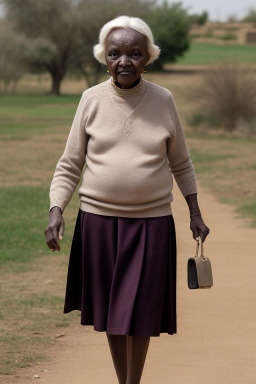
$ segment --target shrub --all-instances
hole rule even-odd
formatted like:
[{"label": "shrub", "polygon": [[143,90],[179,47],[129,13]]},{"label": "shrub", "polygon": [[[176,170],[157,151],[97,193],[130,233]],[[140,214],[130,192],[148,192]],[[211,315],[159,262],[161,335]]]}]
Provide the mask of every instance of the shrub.
[{"label": "shrub", "polygon": [[248,65],[244,65],[237,61],[233,60],[215,64],[211,64],[209,69],[201,74],[199,85],[197,89],[195,97],[201,100],[205,109],[205,113],[212,115],[222,122],[224,128],[230,132],[234,131],[238,123],[242,119],[245,121],[251,121],[256,115],[256,78],[255,69]]},{"label": "shrub", "polygon": [[215,127],[219,125],[220,123],[220,121],[215,116],[208,113],[198,111],[186,117],[186,121],[190,126],[194,127],[198,127],[202,125],[213,126]]},{"label": "shrub", "polygon": [[225,35],[217,37],[221,40],[237,40],[237,35],[233,34],[227,34]]},{"label": "shrub", "polygon": [[191,25],[187,10],[182,8],[182,3],[174,3],[170,5],[166,0],[164,3],[153,8],[147,18],[149,24],[153,31],[157,45],[159,45],[161,49],[161,53],[157,61],[151,64],[150,69],[151,71],[156,70],[162,70],[164,64],[177,61],[177,58],[183,56],[184,53],[189,50],[191,42],[190,40],[189,33]]}]

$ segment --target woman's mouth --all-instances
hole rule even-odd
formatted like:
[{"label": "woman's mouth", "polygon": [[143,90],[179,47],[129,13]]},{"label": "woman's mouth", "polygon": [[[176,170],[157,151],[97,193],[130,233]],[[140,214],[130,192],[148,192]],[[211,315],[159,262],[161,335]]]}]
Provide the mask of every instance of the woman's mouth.
[{"label": "woman's mouth", "polygon": [[132,74],[132,72],[128,72],[124,71],[123,72],[119,72],[119,75],[128,75]]}]

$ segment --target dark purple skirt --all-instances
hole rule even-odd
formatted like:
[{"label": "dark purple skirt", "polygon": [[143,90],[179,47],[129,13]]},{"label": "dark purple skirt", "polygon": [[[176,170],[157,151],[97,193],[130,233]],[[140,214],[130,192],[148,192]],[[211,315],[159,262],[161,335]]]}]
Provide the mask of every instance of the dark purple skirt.
[{"label": "dark purple skirt", "polygon": [[105,330],[107,334],[159,336],[161,332],[171,334],[177,333],[176,316],[176,283],[177,265],[175,225],[172,215],[159,217],[137,218],[107,216],[86,212],[79,209],[71,249],[68,269],[64,313],[76,310],[81,310],[81,325],[94,325],[94,330],[101,332]]}]

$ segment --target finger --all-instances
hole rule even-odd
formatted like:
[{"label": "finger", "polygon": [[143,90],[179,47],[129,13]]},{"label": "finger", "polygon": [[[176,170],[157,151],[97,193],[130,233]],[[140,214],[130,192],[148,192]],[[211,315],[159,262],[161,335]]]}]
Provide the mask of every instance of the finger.
[{"label": "finger", "polygon": [[202,242],[204,242],[206,238],[208,235],[208,233],[204,234],[202,234],[201,237]]},{"label": "finger", "polygon": [[204,242],[206,238],[210,231],[209,232],[209,228],[205,227],[207,228],[205,228],[202,230],[201,231],[200,235],[202,242]]},{"label": "finger", "polygon": [[54,245],[52,242],[52,238],[51,231],[47,228],[44,232],[47,246],[48,246],[51,251],[55,250],[53,249]]},{"label": "finger", "polygon": [[199,235],[197,230],[195,229],[191,231],[193,232],[193,237],[196,241]]},{"label": "finger", "polygon": [[47,244],[50,250],[54,252],[56,249],[57,251],[57,245],[54,240],[55,239],[51,239]]},{"label": "finger", "polygon": [[54,236],[52,240],[54,244],[56,250],[59,251],[60,251],[59,239],[58,238],[57,230],[55,231],[54,232]]},{"label": "finger", "polygon": [[59,231],[59,239],[61,240],[63,238],[65,226],[64,220],[62,220],[61,223]]},{"label": "finger", "polygon": [[55,250],[60,251],[60,247],[55,239],[52,239],[51,245],[52,243],[52,248]]},{"label": "finger", "polygon": [[59,252],[60,248],[57,238],[57,229],[53,227],[54,228],[50,228],[48,234],[47,244],[50,249],[57,250],[58,250]]}]

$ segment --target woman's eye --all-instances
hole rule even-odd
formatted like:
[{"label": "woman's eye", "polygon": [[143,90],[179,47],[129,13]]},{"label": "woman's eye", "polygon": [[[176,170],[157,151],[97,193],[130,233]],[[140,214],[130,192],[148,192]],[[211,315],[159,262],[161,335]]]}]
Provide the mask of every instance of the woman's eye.
[{"label": "woman's eye", "polygon": [[138,56],[140,55],[139,52],[134,52],[133,55],[137,57]]},{"label": "woman's eye", "polygon": [[116,52],[111,52],[109,55],[109,56],[114,57],[116,57]]}]

